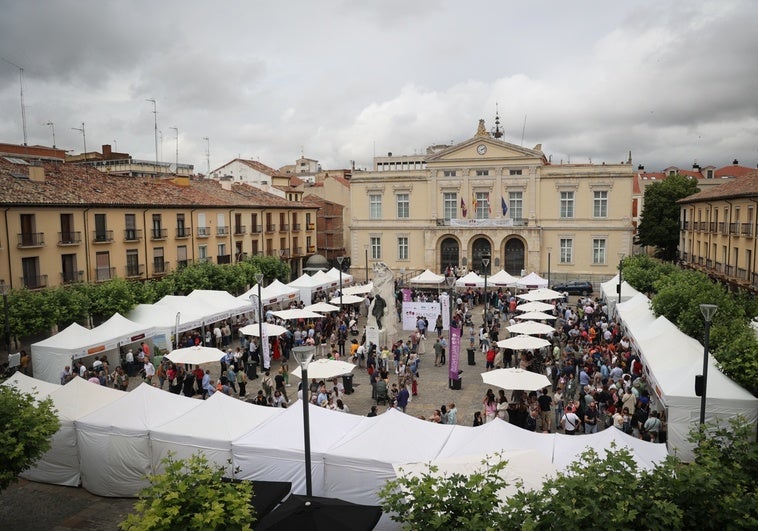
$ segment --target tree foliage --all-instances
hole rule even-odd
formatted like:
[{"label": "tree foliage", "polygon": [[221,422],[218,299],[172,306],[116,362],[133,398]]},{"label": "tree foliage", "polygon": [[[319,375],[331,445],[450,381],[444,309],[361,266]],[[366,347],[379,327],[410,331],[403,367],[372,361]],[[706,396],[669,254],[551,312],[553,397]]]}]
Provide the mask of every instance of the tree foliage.
[{"label": "tree foliage", "polygon": [[150,486],[143,489],[135,506],[135,513],[129,515],[119,526],[124,531],[168,531],[177,529],[193,531],[232,530],[251,530],[255,519],[254,510],[250,502],[252,495],[252,482],[223,482],[225,467],[209,464],[204,454],[195,454],[186,460],[175,460],[171,454],[163,461],[164,473],[150,476]]},{"label": "tree foliage", "polygon": [[38,402],[33,395],[20,392],[14,386],[2,385],[0,389],[0,492],[17,480],[20,473],[28,469],[50,448],[52,436],[58,431],[60,424],[52,402],[49,398]]},{"label": "tree foliage", "polygon": [[656,255],[661,258],[667,260],[675,260],[679,239],[679,215],[680,209],[676,201],[693,194],[698,191],[696,180],[677,174],[646,187],[644,195],[644,208],[641,214],[638,235],[639,244],[645,246],[653,246],[657,248]]}]

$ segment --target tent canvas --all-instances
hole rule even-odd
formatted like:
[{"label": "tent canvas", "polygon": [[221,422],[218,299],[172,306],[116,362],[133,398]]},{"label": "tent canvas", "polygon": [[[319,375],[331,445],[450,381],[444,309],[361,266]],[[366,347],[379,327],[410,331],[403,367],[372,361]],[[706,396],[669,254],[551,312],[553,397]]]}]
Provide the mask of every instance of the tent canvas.
[{"label": "tent canvas", "polygon": [[222,466],[227,466],[227,461],[232,459],[232,442],[268,420],[282,413],[284,409],[258,406],[233,398],[222,393],[214,393],[209,399],[200,402],[198,406],[164,424],[150,430],[152,449],[153,470],[162,471],[161,462],[167,456],[169,451],[174,452],[176,460],[188,458],[194,453],[201,451],[210,462]]},{"label": "tent canvas", "polygon": [[60,372],[68,365],[70,366],[75,355],[83,352],[84,347],[90,334],[90,330],[74,322],[59,333],[44,340],[31,345],[34,373],[37,379],[52,383],[60,383]]},{"label": "tent canvas", "polygon": [[516,281],[516,286],[523,289],[548,288],[548,281],[540,276],[534,272],[532,272],[527,275]]},{"label": "tent canvas", "polygon": [[590,448],[594,449],[603,457],[602,449],[610,449],[615,442],[617,449],[624,448],[629,449],[640,470],[648,470],[663,462],[668,454],[665,444],[647,442],[627,434],[616,428],[610,427],[596,433],[579,436],[575,436],[560,434],[555,434],[555,454],[553,462],[559,471],[565,471],[571,463],[576,462],[584,451]]},{"label": "tent canvas", "polygon": [[60,386],[49,394],[60,421],[60,428],[51,439],[51,448],[37,461],[33,467],[21,474],[24,479],[52,484],[77,487],[80,483],[80,465],[75,424],[75,420],[101,408],[124,396],[124,392],[104,386],[91,383],[76,376],[64,386]]},{"label": "tent canvas", "polygon": [[194,290],[186,297],[190,300],[199,300],[209,313],[214,312],[205,323],[209,324],[212,320],[213,322],[243,314],[252,310],[252,305],[249,300],[245,301],[236,297],[225,291],[221,290]]},{"label": "tent canvas", "polygon": [[[339,287],[339,277],[335,278],[322,271],[318,271],[313,274],[313,278],[319,282],[321,282],[323,287],[326,289],[333,289]],[[346,276],[343,272],[342,279],[342,285],[343,287],[350,283]]]},{"label": "tent canvas", "polygon": [[83,488],[96,495],[110,497],[136,497],[140,490],[149,484],[145,477],[152,472],[151,446],[148,435],[150,429],[161,425],[200,405],[201,401],[166,392],[144,383],[117,400],[85,416],[75,420],[80,459],[80,468]]},{"label": "tent canvas", "polygon": [[28,376],[20,372],[16,372],[0,384],[0,385],[11,386],[23,393],[33,395],[37,402],[42,401],[52,393],[63,386]]},{"label": "tent canvas", "polygon": [[607,301],[609,308],[609,315],[614,315],[615,306],[620,302],[623,302],[629,300],[640,293],[627,282],[622,280],[621,287],[621,298],[619,302],[618,290],[619,276],[618,274],[611,279],[605,282],[600,285],[601,298]]},{"label": "tent canvas", "polygon": [[650,308],[650,301],[645,295],[640,293],[627,301],[617,304],[616,309],[619,318],[623,324],[624,329],[633,337],[635,332],[640,333],[645,327],[656,319]]},{"label": "tent canvas", "polygon": [[366,284],[356,285],[343,289],[343,295],[364,295],[372,292],[374,288],[373,282],[369,282]]},{"label": "tent canvas", "polygon": [[[299,300],[300,294],[300,290],[296,288],[287,286],[277,279],[275,279],[267,286],[261,286],[261,297],[263,306],[266,306],[279,303],[286,303]],[[237,298],[244,301],[250,302],[250,296],[258,297],[258,286],[256,283],[253,287]],[[251,309],[256,310],[256,308]]]},{"label": "tent canvas", "polygon": [[491,285],[497,287],[516,286],[519,278],[513,276],[506,272],[506,271],[502,269],[495,274],[488,277],[488,286]]},{"label": "tent canvas", "polygon": [[[333,267],[325,273],[329,278],[335,279],[339,282],[340,273],[339,269]],[[342,278],[343,286],[353,283],[354,279],[353,275],[347,274],[349,273],[342,272]]]},{"label": "tent canvas", "polygon": [[323,289],[324,285],[325,284],[305,273],[295,280],[286,285],[291,288],[295,288],[299,290],[300,294],[300,300],[304,302],[307,305],[312,303],[312,294],[315,292]]},{"label": "tent canvas", "polygon": [[[272,418],[231,443],[234,466],[241,468],[237,479],[258,480],[280,480],[284,478],[292,482],[292,493],[305,494],[303,415],[303,402],[297,401],[285,409],[283,413]],[[364,417],[329,410],[309,404],[311,459],[313,495],[323,497],[324,471],[324,455],[347,433],[353,430],[358,425],[371,419]]]},{"label": "tent canvas", "polygon": [[445,282],[445,276],[433,273],[431,270],[427,269],[422,273],[414,277],[413,276],[409,281],[410,284],[424,285],[439,285]]},{"label": "tent canvas", "polygon": [[465,275],[459,278],[455,282],[455,287],[473,287],[480,288],[484,286],[484,277],[477,274],[472,270]]}]

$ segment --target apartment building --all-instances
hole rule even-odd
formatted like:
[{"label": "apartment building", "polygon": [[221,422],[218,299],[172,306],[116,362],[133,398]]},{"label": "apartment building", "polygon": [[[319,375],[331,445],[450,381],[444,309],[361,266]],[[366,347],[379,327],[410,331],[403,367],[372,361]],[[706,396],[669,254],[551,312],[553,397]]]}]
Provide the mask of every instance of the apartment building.
[{"label": "apartment building", "polygon": [[0,280],[12,288],[35,289],[81,281],[98,282],[117,277],[138,280],[157,278],[194,261],[211,261],[221,264],[233,263],[249,255],[271,255],[288,261],[295,274],[299,274],[307,257],[315,251],[317,205],[309,202],[292,202],[244,184],[221,183],[208,179],[181,177],[162,179],[106,175],[88,165],[25,159],[17,157],[0,157],[0,200],[3,210],[0,220]]},{"label": "apartment building", "polygon": [[756,210],[758,206],[758,170],[748,174],[728,180],[719,186],[698,192],[679,201],[681,227],[679,251],[682,265],[705,272],[710,276],[728,285],[758,291],[758,275],[756,271],[756,255],[758,247]]},{"label": "apartment building", "polygon": [[375,158],[372,171],[355,171],[350,181],[351,197],[350,247],[352,264],[362,263],[361,251],[366,250],[370,262],[385,261],[392,269],[414,271],[428,268],[439,273],[451,265],[482,271],[482,257],[491,258],[489,269],[492,273],[502,268],[514,275],[535,271],[545,274],[551,269],[555,277],[575,276],[602,281],[615,274],[619,258],[631,252],[633,228],[632,217],[633,168],[630,161],[613,164],[552,164],[539,145],[531,149],[503,141],[500,134],[489,133],[481,119],[474,137],[455,145],[431,146],[424,155],[389,155]]}]

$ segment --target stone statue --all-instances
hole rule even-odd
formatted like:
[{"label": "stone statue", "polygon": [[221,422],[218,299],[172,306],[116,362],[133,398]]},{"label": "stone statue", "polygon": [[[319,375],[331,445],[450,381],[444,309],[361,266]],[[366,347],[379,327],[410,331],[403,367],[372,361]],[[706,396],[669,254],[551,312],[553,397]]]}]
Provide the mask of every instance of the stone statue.
[{"label": "stone statue", "polygon": [[371,327],[375,327],[379,330],[380,338],[380,347],[393,341],[396,333],[396,323],[394,318],[386,318],[388,313],[394,310],[395,304],[394,273],[384,262],[377,262],[373,268],[374,276],[373,280],[374,286],[371,292],[373,299],[369,308],[367,326]]}]

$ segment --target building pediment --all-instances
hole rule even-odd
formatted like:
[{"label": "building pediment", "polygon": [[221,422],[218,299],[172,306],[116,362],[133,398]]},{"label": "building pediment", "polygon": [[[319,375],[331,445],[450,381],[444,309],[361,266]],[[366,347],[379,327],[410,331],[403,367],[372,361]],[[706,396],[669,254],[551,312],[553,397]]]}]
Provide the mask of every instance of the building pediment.
[{"label": "building pediment", "polygon": [[539,149],[530,149],[486,136],[476,136],[464,142],[452,146],[426,158],[427,166],[439,163],[445,164],[460,161],[505,162],[511,160],[523,162],[527,160],[546,162],[544,154]]}]

